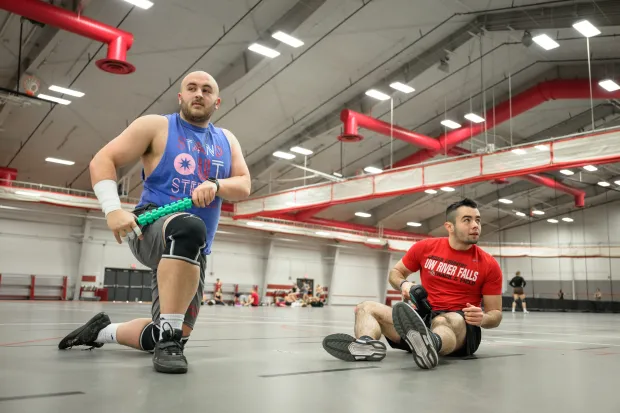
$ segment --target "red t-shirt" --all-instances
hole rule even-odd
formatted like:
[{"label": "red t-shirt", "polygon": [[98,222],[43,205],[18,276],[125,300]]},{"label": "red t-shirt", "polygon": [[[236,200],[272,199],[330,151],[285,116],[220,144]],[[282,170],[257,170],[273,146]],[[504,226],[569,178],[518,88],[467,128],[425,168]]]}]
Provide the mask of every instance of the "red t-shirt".
[{"label": "red t-shirt", "polygon": [[502,295],[502,273],[499,265],[493,257],[476,245],[472,245],[470,249],[463,251],[453,249],[449,244],[448,238],[434,238],[417,242],[410,248],[402,260],[406,268],[413,272],[420,270],[420,277],[421,283],[428,293],[428,300],[434,310],[440,310],[459,311],[466,307],[467,302],[480,308],[483,295]]},{"label": "red t-shirt", "polygon": [[258,306],[259,304],[259,297],[258,293],[253,291],[252,293],[251,291],[251,296],[253,297],[253,301],[252,305],[254,306]]}]

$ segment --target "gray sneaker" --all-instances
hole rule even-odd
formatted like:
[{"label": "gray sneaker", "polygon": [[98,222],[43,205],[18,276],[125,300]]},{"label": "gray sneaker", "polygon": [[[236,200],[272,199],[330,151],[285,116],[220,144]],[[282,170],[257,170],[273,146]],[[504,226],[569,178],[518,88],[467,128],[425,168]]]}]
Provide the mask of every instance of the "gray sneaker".
[{"label": "gray sneaker", "polygon": [[350,335],[338,333],[330,335],[324,338],[322,345],[325,350],[331,355],[339,359],[346,361],[379,361],[386,357],[386,345],[380,341],[367,336],[363,336],[358,339]]},{"label": "gray sneaker", "polygon": [[433,334],[429,330],[420,316],[410,305],[404,302],[399,302],[393,305],[392,317],[395,329],[403,340],[408,344],[412,351],[414,360],[419,367],[423,369],[432,369],[438,365],[438,358],[437,343]]}]

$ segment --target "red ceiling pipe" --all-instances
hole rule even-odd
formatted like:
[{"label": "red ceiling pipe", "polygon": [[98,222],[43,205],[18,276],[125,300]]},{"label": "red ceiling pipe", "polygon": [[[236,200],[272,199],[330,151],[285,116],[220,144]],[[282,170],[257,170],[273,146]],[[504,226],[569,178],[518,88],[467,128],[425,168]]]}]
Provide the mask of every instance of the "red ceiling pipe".
[{"label": "red ceiling pipe", "polygon": [[[549,100],[570,99],[588,99],[590,95],[590,82],[586,79],[579,79],[569,80],[557,79],[540,83],[512,98],[512,111],[510,101],[505,101],[494,108],[488,110],[485,116],[487,128],[490,129],[510,119],[511,114],[515,117]],[[397,168],[422,162],[444,152],[476,135],[483,133],[485,129],[485,122],[460,128],[439,137],[440,150],[434,151],[426,149],[417,152],[395,163],[392,167]],[[620,91],[609,92],[601,88],[598,84],[598,80],[593,80],[592,86],[593,99],[620,99]]]},{"label": "red ceiling pipe", "polygon": [[391,136],[391,131],[393,137],[417,146],[437,151],[440,149],[438,140],[403,128],[398,126],[393,126],[388,123],[379,120],[345,108],[341,113],[341,117],[344,127],[344,131],[337,139],[347,142],[354,142],[364,139],[358,132],[358,126],[387,136]]},{"label": "red ceiling pipe", "polygon": [[552,178],[546,176],[535,174],[530,174],[523,176],[518,177],[534,183],[552,188],[569,194],[575,197],[575,207],[585,207],[585,192],[580,190],[563,184],[559,182]]},{"label": "red ceiling pipe", "polygon": [[62,8],[54,6],[43,1],[35,0],[0,0],[0,8],[42,23],[52,26],[104,43],[108,44],[107,58],[98,60],[96,64],[101,70],[115,74],[128,74],[135,72],[135,67],[126,61],[126,55],[133,42],[133,35],[129,33],[74,13]]}]

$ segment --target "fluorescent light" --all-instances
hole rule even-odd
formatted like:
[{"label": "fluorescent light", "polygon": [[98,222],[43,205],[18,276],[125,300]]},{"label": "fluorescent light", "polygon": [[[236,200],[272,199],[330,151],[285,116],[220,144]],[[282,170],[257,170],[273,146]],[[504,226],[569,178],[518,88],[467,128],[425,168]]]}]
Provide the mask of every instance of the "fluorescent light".
[{"label": "fluorescent light", "polygon": [[369,167],[365,167],[364,170],[365,171],[369,173],[373,173],[377,174],[378,173],[382,173],[383,171],[382,169],[371,166],[367,166]]},{"label": "fluorescent light", "polygon": [[428,189],[424,191],[425,193],[430,194],[436,194],[437,192],[436,190],[432,189]]},{"label": "fluorescent light", "polygon": [[417,222],[407,222],[407,225],[410,226],[414,227],[418,227],[422,226],[422,224]]},{"label": "fluorescent light", "polygon": [[532,38],[533,41],[535,42],[544,49],[547,50],[551,50],[556,48],[560,45],[555,41],[545,34],[541,34]]},{"label": "fluorescent light", "polygon": [[613,182],[617,185],[620,185],[620,180],[616,181]]},{"label": "fluorescent light", "polygon": [[415,90],[414,88],[408,85],[404,84],[400,82],[395,82],[390,84],[390,87],[397,90],[407,94],[410,93],[414,92]]},{"label": "fluorescent light", "polygon": [[440,189],[445,192],[451,192],[455,191],[455,188],[449,187],[441,187]]},{"label": "fluorescent light", "polygon": [[293,152],[295,152],[305,156],[312,155],[314,151],[296,146],[290,149]]},{"label": "fluorescent light", "polygon": [[513,202],[514,201],[507,199],[502,199],[504,198],[500,199],[499,198],[498,202],[506,204],[512,204]]},{"label": "fluorescent light", "polygon": [[145,10],[151,8],[153,5],[154,4],[150,1],[146,0],[125,0],[126,2],[136,6]]},{"label": "fluorescent light", "polygon": [[378,244],[382,243],[381,239],[375,238],[368,238],[367,241],[369,243],[373,243]]},{"label": "fluorescent light", "polygon": [[261,45],[257,43],[254,43],[247,48],[252,51],[270,58],[274,58],[280,55],[280,53],[279,52],[275,50]]},{"label": "fluorescent light", "polygon": [[481,123],[485,121],[485,119],[473,113],[469,113],[464,116],[464,117],[469,120],[475,123]]},{"label": "fluorescent light", "polygon": [[554,219],[548,219],[547,222],[552,223],[558,223],[558,220]]},{"label": "fluorescent light", "polygon": [[44,94],[40,94],[36,96],[41,99],[47,100],[53,102],[65,105],[70,105],[71,101],[64,99]]},{"label": "fluorescent light", "polygon": [[342,178],[343,176],[342,174],[337,172],[333,172],[333,174],[334,176]]},{"label": "fluorescent light", "polygon": [[546,213],[543,211],[537,210],[533,210],[532,213],[536,215],[543,215]]},{"label": "fluorescent light", "polygon": [[604,187],[609,187],[611,184],[610,183],[605,181],[600,181],[602,182],[598,182],[598,185]]},{"label": "fluorescent light", "polygon": [[390,96],[383,93],[374,89],[371,89],[367,91],[366,90],[365,94],[370,97],[380,100],[384,101],[385,100],[389,100],[390,98]]},{"label": "fluorescent light", "polygon": [[279,31],[273,34],[272,33],[272,37],[292,47],[297,48],[305,44],[304,43],[304,42],[281,31]]},{"label": "fluorescent light", "polygon": [[359,217],[368,218],[372,216],[371,214],[364,212],[356,212],[355,215]]},{"label": "fluorescent light", "polygon": [[573,24],[573,27],[586,37],[592,37],[601,34],[600,30],[599,30],[587,20],[583,20]]},{"label": "fluorescent light", "polygon": [[527,153],[527,151],[523,149],[514,149],[510,152],[512,152],[518,155],[522,155]]},{"label": "fluorescent light", "polygon": [[522,212],[516,212],[516,215],[519,216],[523,217],[527,215],[526,214]]},{"label": "fluorescent light", "polygon": [[248,221],[247,224],[248,226],[259,227],[263,227],[264,225],[263,223],[254,221]]},{"label": "fluorescent light", "polygon": [[599,169],[595,166],[591,165],[587,165],[582,168],[585,170],[591,172],[597,171]]},{"label": "fluorescent light", "polygon": [[444,120],[440,122],[442,125],[451,129],[457,129],[461,127],[461,124],[451,120]]},{"label": "fluorescent light", "polygon": [[45,159],[45,161],[55,163],[66,165],[73,165],[76,163],[73,161],[71,161],[59,159],[51,157],[49,157]]},{"label": "fluorescent light", "polygon": [[560,170],[560,174],[561,173],[568,176],[573,175],[574,175],[574,172],[570,170],[566,169],[562,169],[564,170]]},{"label": "fluorescent light", "polygon": [[22,191],[19,190],[15,191],[15,194],[27,196],[35,197],[39,197],[42,195],[38,192],[28,191]]},{"label": "fluorescent light", "polygon": [[290,160],[295,158],[295,155],[285,152],[279,151],[277,151],[273,153],[273,156],[284,159]]},{"label": "fluorescent light", "polygon": [[65,88],[58,86],[53,85],[49,87],[50,88],[48,89],[56,92],[65,94],[70,95],[76,97],[83,97],[85,94],[82,92],[77,91],[70,89]]},{"label": "fluorescent light", "polygon": [[609,92],[620,90],[620,85],[618,85],[615,81],[608,79],[609,80],[604,80],[600,82],[599,81],[599,85]]},{"label": "fluorescent light", "polygon": [[545,145],[536,145],[535,148],[540,151],[548,151],[550,150],[549,146]]},{"label": "fluorescent light", "polygon": [[314,233],[317,235],[322,236],[327,236],[331,234],[328,232],[322,231],[318,231]]},{"label": "fluorescent light", "polygon": [[575,221],[573,219],[568,217],[564,217],[563,219],[562,217],[562,221],[567,222],[571,222]]}]

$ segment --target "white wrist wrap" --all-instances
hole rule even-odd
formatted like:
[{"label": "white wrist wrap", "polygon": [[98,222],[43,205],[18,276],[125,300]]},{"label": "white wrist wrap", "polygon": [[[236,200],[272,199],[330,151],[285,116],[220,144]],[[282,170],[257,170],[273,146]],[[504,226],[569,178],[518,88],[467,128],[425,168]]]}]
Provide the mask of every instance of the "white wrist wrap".
[{"label": "white wrist wrap", "polygon": [[111,180],[103,180],[94,185],[93,189],[102,207],[102,210],[106,216],[111,212],[121,209],[121,203],[120,199],[118,195],[117,185],[115,181]]}]

